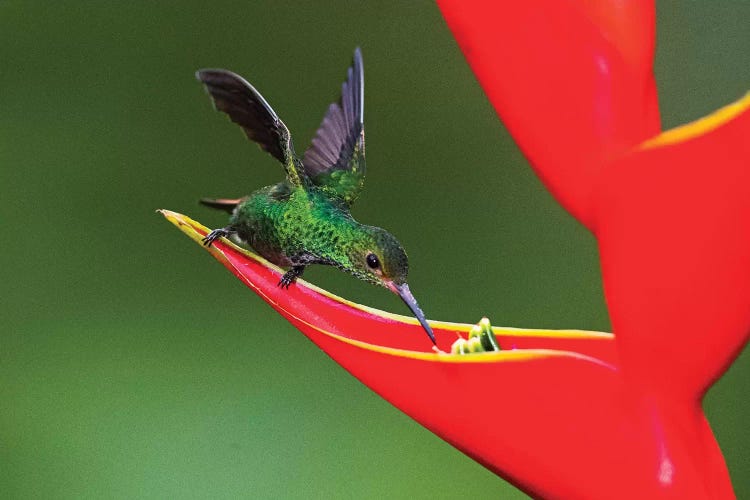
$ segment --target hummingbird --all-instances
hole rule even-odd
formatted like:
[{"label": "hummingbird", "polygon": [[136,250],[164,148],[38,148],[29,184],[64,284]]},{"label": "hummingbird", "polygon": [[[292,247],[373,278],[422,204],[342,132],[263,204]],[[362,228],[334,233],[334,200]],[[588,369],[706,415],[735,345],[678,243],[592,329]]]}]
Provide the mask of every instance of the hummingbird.
[{"label": "hummingbird", "polygon": [[382,228],[361,224],[353,218],[350,212],[363,187],[365,174],[364,101],[364,76],[361,50],[357,47],[343,84],[339,101],[330,104],[313,140],[301,159],[295,152],[291,135],[287,127],[260,93],[242,77],[226,69],[201,69],[195,77],[202,82],[216,109],[227,114],[231,120],[242,128],[246,136],[279,161],[285,170],[286,178],[279,183],[262,188],[245,197],[236,199],[200,199],[201,204],[229,212],[231,216],[227,226],[213,230],[203,239],[204,245],[209,246],[220,237],[232,238],[249,246],[272,263],[289,269],[281,278],[279,286],[288,289],[310,264],[334,266],[364,281],[385,287],[400,297],[416,317],[434,344],[435,336],[407,283],[408,261],[404,248],[392,234]]}]

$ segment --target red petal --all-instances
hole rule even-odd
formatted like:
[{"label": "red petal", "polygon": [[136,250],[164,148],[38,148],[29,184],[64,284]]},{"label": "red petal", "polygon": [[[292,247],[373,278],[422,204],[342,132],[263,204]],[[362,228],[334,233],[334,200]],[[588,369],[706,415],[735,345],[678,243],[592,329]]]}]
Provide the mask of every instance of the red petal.
[{"label": "red petal", "polygon": [[[434,356],[431,345],[417,319],[389,313],[347,301],[300,279],[290,289],[282,289],[276,285],[284,271],[257,255],[241,248],[224,239],[219,239],[208,249],[213,255],[248,286],[279,312],[290,320],[312,325],[318,329],[354,342],[370,344],[374,347],[414,351],[414,353]],[[494,328],[502,349],[544,349],[565,350],[596,358],[605,363],[616,363],[613,336],[608,333],[573,330],[532,330],[509,328]],[[430,321],[441,349],[447,351],[460,333],[465,339],[473,325]],[[164,210],[163,215],[197,243],[210,231],[206,227],[184,215]]]},{"label": "red petal", "polygon": [[[277,287],[280,269],[222,239],[209,250],[213,255],[322,349],[364,383],[432,431],[531,494],[550,497],[589,498],[631,498],[637,495],[657,496],[668,492],[687,499],[696,492],[719,491],[719,487],[705,484],[707,471],[718,470],[718,486],[726,484],[722,458],[697,405],[676,409],[660,400],[644,406],[641,398],[630,398],[632,390],[625,386],[612,347],[612,335],[593,332],[496,329],[500,341],[509,351],[461,356],[431,353],[423,332],[414,320],[349,303],[300,280],[287,291]],[[163,210],[164,215],[197,243],[208,229],[182,215]],[[441,346],[447,348],[458,332],[465,333],[470,325],[433,323]]]},{"label": "red petal", "polygon": [[438,0],[439,5],[448,24],[493,105],[540,177],[564,207],[589,226],[592,188],[603,161],[658,133],[659,123],[655,84],[652,73],[654,34],[654,7],[651,1],[569,1],[549,0],[504,2],[472,0]]},{"label": "red petal", "polygon": [[[722,455],[700,410],[700,398],[712,381],[719,377],[746,343],[750,329],[750,198],[748,98],[699,123],[659,136],[638,148],[638,144],[659,131],[655,85],[652,74],[654,11],[653,1],[575,1],[495,2],[438,0],[445,17],[489,98],[545,183],[563,205],[598,235],[608,302],[617,337],[620,366],[624,377],[623,410],[631,415],[626,426],[650,437],[652,445],[639,457],[666,493],[677,498],[734,497]],[[622,490],[620,477],[614,491],[600,497],[652,495],[657,490],[644,483],[644,489]],[[635,459],[637,455],[626,443],[620,451]],[[631,478],[632,471],[623,467],[620,474]]]},{"label": "red petal", "polygon": [[597,237],[599,241],[607,299],[623,362],[631,374],[658,390],[696,400],[725,370],[747,342],[750,331],[750,142],[750,99],[749,95],[742,100],[698,122],[663,134],[606,169],[598,194]]}]

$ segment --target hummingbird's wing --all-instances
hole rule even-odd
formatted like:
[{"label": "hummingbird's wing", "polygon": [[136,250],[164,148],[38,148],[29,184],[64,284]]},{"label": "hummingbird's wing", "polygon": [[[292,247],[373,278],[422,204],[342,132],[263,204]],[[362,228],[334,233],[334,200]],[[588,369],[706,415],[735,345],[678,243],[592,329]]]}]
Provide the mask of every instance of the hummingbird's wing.
[{"label": "hummingbird's wing", "polygon": [[202,82],[213,101],[216,109],[229,115],[232,121],[241,126],[249,139],[257,143],[264,150],[268,152],[283,164],[289,181],[294,185],[302,185],[304,175],[296,159],[289,130],[259,92],[247,81],[235,73],[221,69],[203,69],[196,72],[196,78]]},{"label": "hummingbird's wing", "polygon": [[339,102],[331,104],[310,146],[305,153],[303,162],[305,172],[310,179],[332,198],[337,198],[351,206],[362,190],[365,174],[365,147],[363,117],[364,91],[364,81],[362,55],[358,46],[354,53],[352,66],[348,70],[347,79],[342,85],[342,90]]},{"label": "hummingbird's wing", "polygon": [[198,201],[204,205],[213,208],[223,210],[231,214],[233,212],[237,205],[244,201],[247,198],[227,199],[222,199],[202,198]]}]

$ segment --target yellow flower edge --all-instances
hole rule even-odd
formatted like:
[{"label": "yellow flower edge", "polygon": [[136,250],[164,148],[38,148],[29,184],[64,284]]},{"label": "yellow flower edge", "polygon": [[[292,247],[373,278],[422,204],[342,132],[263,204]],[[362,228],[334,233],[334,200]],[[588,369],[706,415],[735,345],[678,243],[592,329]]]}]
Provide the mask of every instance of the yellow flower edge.
[{"label": "yellow flower edge", "polygon": [[[291,311],[287,311],[295,320],[322,334],[353,346],[385,354],[414,359],[455,363],[469,362],[474,363],[505,361],[518,361],[554,357],[570,357],[590,361],[603,366],[610,367],[610,365],[598,359],[575,352],[546,349],[522,349],[480,353],[462,356],[444,352],[419,352],[376,345],[342,336],[325,330],[298,317]],[[580,339],[614,339],[612,333],[570,329],[564,330],[529,329],[492,326],[495,335],[506,336],[542,337]],[[295,286],[303,286],[340,303],[386,319],[407,324],[419,325],[417,319],[383,311],[347,300],[298,278]],[[198,222],[185,215],[161,208],[158,212],[194,241],[202,245],[202,239],[210,230]],[[260,256],[235,244],[228,239],[222,238],[223,243],[264,266],[283,274],[283,270]],[[429,320],[431,327],[467,332],[475,325]],[[221,250],[213,247],[204,247],[222,262],[227,263],[227,259]]]},{"label": "yellow flower edge", "polygon": [[640,145],[639,149],[643,150],[670,145],[686,141],[705,134],[719,127],[735,118],[750,108],[750,91],[740,99],[719,109],[712,113],[695,121],[682,125],[664,132],[644,142]]}]

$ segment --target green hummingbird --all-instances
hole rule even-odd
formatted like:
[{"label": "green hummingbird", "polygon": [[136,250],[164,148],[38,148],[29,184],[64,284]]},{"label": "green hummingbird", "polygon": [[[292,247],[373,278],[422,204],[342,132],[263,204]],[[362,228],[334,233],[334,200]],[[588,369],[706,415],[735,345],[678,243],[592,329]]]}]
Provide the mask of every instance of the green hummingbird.
[{"label": "green hummingbird", "polygon": [[365,149],[363,116],[364,92],[364,77],[361,51],[356,47],[338,103],[331,103],[312,142],[301,160],[295,153],[290,132],[262,95],[242,77],[225,69],[202,69],[195,76],[203,83],[217,110],[224,112],[243,129],[244,133],[283,165],[287,177],[282,182],[262,188],[243,198],[235,199],[201,199],[202,204],[232,213],[227,227],[212,230],[202,241],[209,247],[218,237],[230,237],[248,245],[268,260],[279,266],[291,268],[280,279],[279,286],[287,288],[300,276],[308,265],[318,264],[334,266],[365,281],[385,287],[400,296],[417,318],[435,345],[434,334],[407,283],[408,263],[406,252],[396,238],[384,229],[359,223],[351,216],[350,209],[362,190],[365,176]]}]

